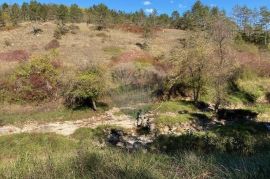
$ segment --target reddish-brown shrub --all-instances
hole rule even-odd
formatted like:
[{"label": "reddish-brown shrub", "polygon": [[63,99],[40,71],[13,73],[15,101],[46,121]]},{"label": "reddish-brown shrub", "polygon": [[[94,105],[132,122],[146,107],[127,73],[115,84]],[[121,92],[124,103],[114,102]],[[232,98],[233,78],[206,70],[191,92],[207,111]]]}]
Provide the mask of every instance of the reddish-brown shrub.
[{"label": "reddish-brown shrub", "polygon": [[166,71],[169,69],[168,65],[170,64],[164,64],[159,61],[160,60],[154,57],[150,54],[144,51],[132,50],[134,51],[125,52],[120,55],[117,57],[113,57],[112,61],[112,65],[117,65],[123,63],[135,62],[148,63],[152,65],[158,70]]},{"label": "reddish-brown shrub", "polygon": [[257,73],[258,75],[263,76],[270,77],[270,61],[266,59],[265,60],[262,56],[260,57],[259,55],[255,55],[251,53],[247,52],[241,52],[237,54],[237,58],[239,63],[244,67],[249,69]]},{"label": "reddish-brown shrub", "polygon": [[48,43],[45,47],[45,50],[49,50],[59,48],[60,46],[60,44],[58,40],[54,39]]},{"label": "reddish-brown shrub", "polygon": [[0,54],[0,61],[21,61],[28,60],[30,56],[31,55],[27,52],[23,50],[16,50],[14,51],[7,52],[1,53]]}]

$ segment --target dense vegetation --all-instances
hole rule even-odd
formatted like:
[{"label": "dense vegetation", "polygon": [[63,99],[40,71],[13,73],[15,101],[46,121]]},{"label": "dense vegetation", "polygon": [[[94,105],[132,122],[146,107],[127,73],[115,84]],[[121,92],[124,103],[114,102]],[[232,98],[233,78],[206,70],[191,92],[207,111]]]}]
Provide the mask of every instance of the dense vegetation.
[{"label": "dense vegetation", "polygon": [[[7,33],[32,25],[32,32],[27,31],[32,39],[37,39],[44,34],[48,33],[45,28],[53,28],[42,48],[30,44],[28,51],[13,49],[13,42],[8,39],[4,39],[4,50],[0,49],[0,61],[6,68],[0,68],[0,127],[11,125],[20,127],[25,125],[52,122],[74,121],[78,120],[83,121],[88,118],[100,120],[104,118],[128,116],[135,121],[139,110],[154,117],[153,123],[156,127],[153,139],[147,151],[141,150],[133,152],[119,149],[109,145],[106,141],[111,129],[120,128],[116,126],[101,126],[95,129],[81,128],[68,137],[55,134],[21,134],[0,136],[0,178],[267,178],[269,172],[270,150],[269,122],[270,118],[270,39],[269,31],[270,19],[270,10],[264,7],[254,11],[245,6],[238,6],[233,9],[234,18],[227,16],[225,12],[215,7],[207,7],[197,0],[193,7],[181,15],[175,10],[171,15],[154,13],[147,14],[142,10],[133,13],[111,10],[102,3],[89,8],[82,8],[75,4],[70,6],[54,4],[43,4],[36,1],[20,5],[3,3],[0,7],[0,33]],[[98,48],[102,53],[102,57],[94,54],[99,53],[88,47],[98,42]],[[113,107],[120,109],[114,115],[103,111]],[[127,134],[134,133],[141,135],[139,130],[131,131],[121,128]],[[161,44],[165,38],[172,39],[173,44]],[[80,57],[80,53],[92,53],[87,59]],[[88,38],[92,41],[82,44],[83,38]],[[68,51],[61,51],[63,46],[68,46]],[[112,36],[118,33],[117,38],[114,43]],[[125,45],[119,46],[120,41],[125,41]],[[183,36],[176,36],[177,32],[182,32]],[[158,46],[167,46],[163,50]],[[73,61],[67,61],[69,55]]]}]

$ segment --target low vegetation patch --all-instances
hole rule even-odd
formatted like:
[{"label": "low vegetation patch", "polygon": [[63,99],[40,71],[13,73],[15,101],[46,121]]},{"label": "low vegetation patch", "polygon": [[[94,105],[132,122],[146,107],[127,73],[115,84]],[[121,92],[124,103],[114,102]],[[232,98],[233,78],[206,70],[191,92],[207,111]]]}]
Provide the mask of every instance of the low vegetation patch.
[{"label": "low vegetation patch", "polygon": [[110,46],[103,48],[103,50],[104,52],[110,54],[108,55],[117,56],[122,52],[122,49],[118,47],[114,46]]},{"label": "low vegetation patch", "polygon": [[44,50],[49,50],[59,48],[60,46],[60,44],[58,40],[54,39],[52,40],[44,47],[46,49]]},{"label": "low vegetation patch", "polygon": [[8,52],[0,53],[0,62],[3,61],[24,61],[29,59],[30,55],[29,53],[23,50],[16,50]]}]

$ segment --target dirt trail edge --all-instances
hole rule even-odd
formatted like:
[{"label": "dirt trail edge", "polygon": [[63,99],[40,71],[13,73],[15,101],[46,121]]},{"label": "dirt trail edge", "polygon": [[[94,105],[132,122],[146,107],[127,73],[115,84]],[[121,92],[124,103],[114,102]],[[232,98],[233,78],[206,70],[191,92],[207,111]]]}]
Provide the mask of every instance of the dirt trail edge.
[{"label": "dirt trail edge", "polygon": [[56,122],[44,124],[33,123],[27,124],[20,128],[12,125],[9,125],[0,127],[0,136],[7,135],[23,133],[54,133],[66,136],[73,134],[77,129],[85,127],[88,128],[95,128],[101,125],[113,125],[129,129],[135,127],[135,121],[130,118],[129,116],[125,115],[116,116],[115,114],[121,110],[118,108],[112,108],[111,110],[107,111],[104,115],[92,117],[92,118],[85,119],[73,121]]}]

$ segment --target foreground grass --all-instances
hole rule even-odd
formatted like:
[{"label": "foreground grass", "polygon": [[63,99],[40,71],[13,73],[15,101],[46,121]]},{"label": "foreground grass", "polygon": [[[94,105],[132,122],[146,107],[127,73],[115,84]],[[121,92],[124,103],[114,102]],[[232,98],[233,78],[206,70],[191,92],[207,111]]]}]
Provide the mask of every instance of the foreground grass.
[{"label": "foreground grass", "polygon": [[249,156],[220,153],[205,153],[193,151],[181,151],[168,154],[152,152],[146,153],[140,152],[130,153],[107,146],[105,147],[97,145],[98,141],[104,136],[104,126],[95,130],[91,129],[80,129],[73,135],[69,137],[65,137],[54,134],[22,134],[0,137],[0,153],[1,158],[0,167],[0,178],[55,178],[59,179],[64,178],[267,178],[270,171],[270,153],[266,152]]}]

